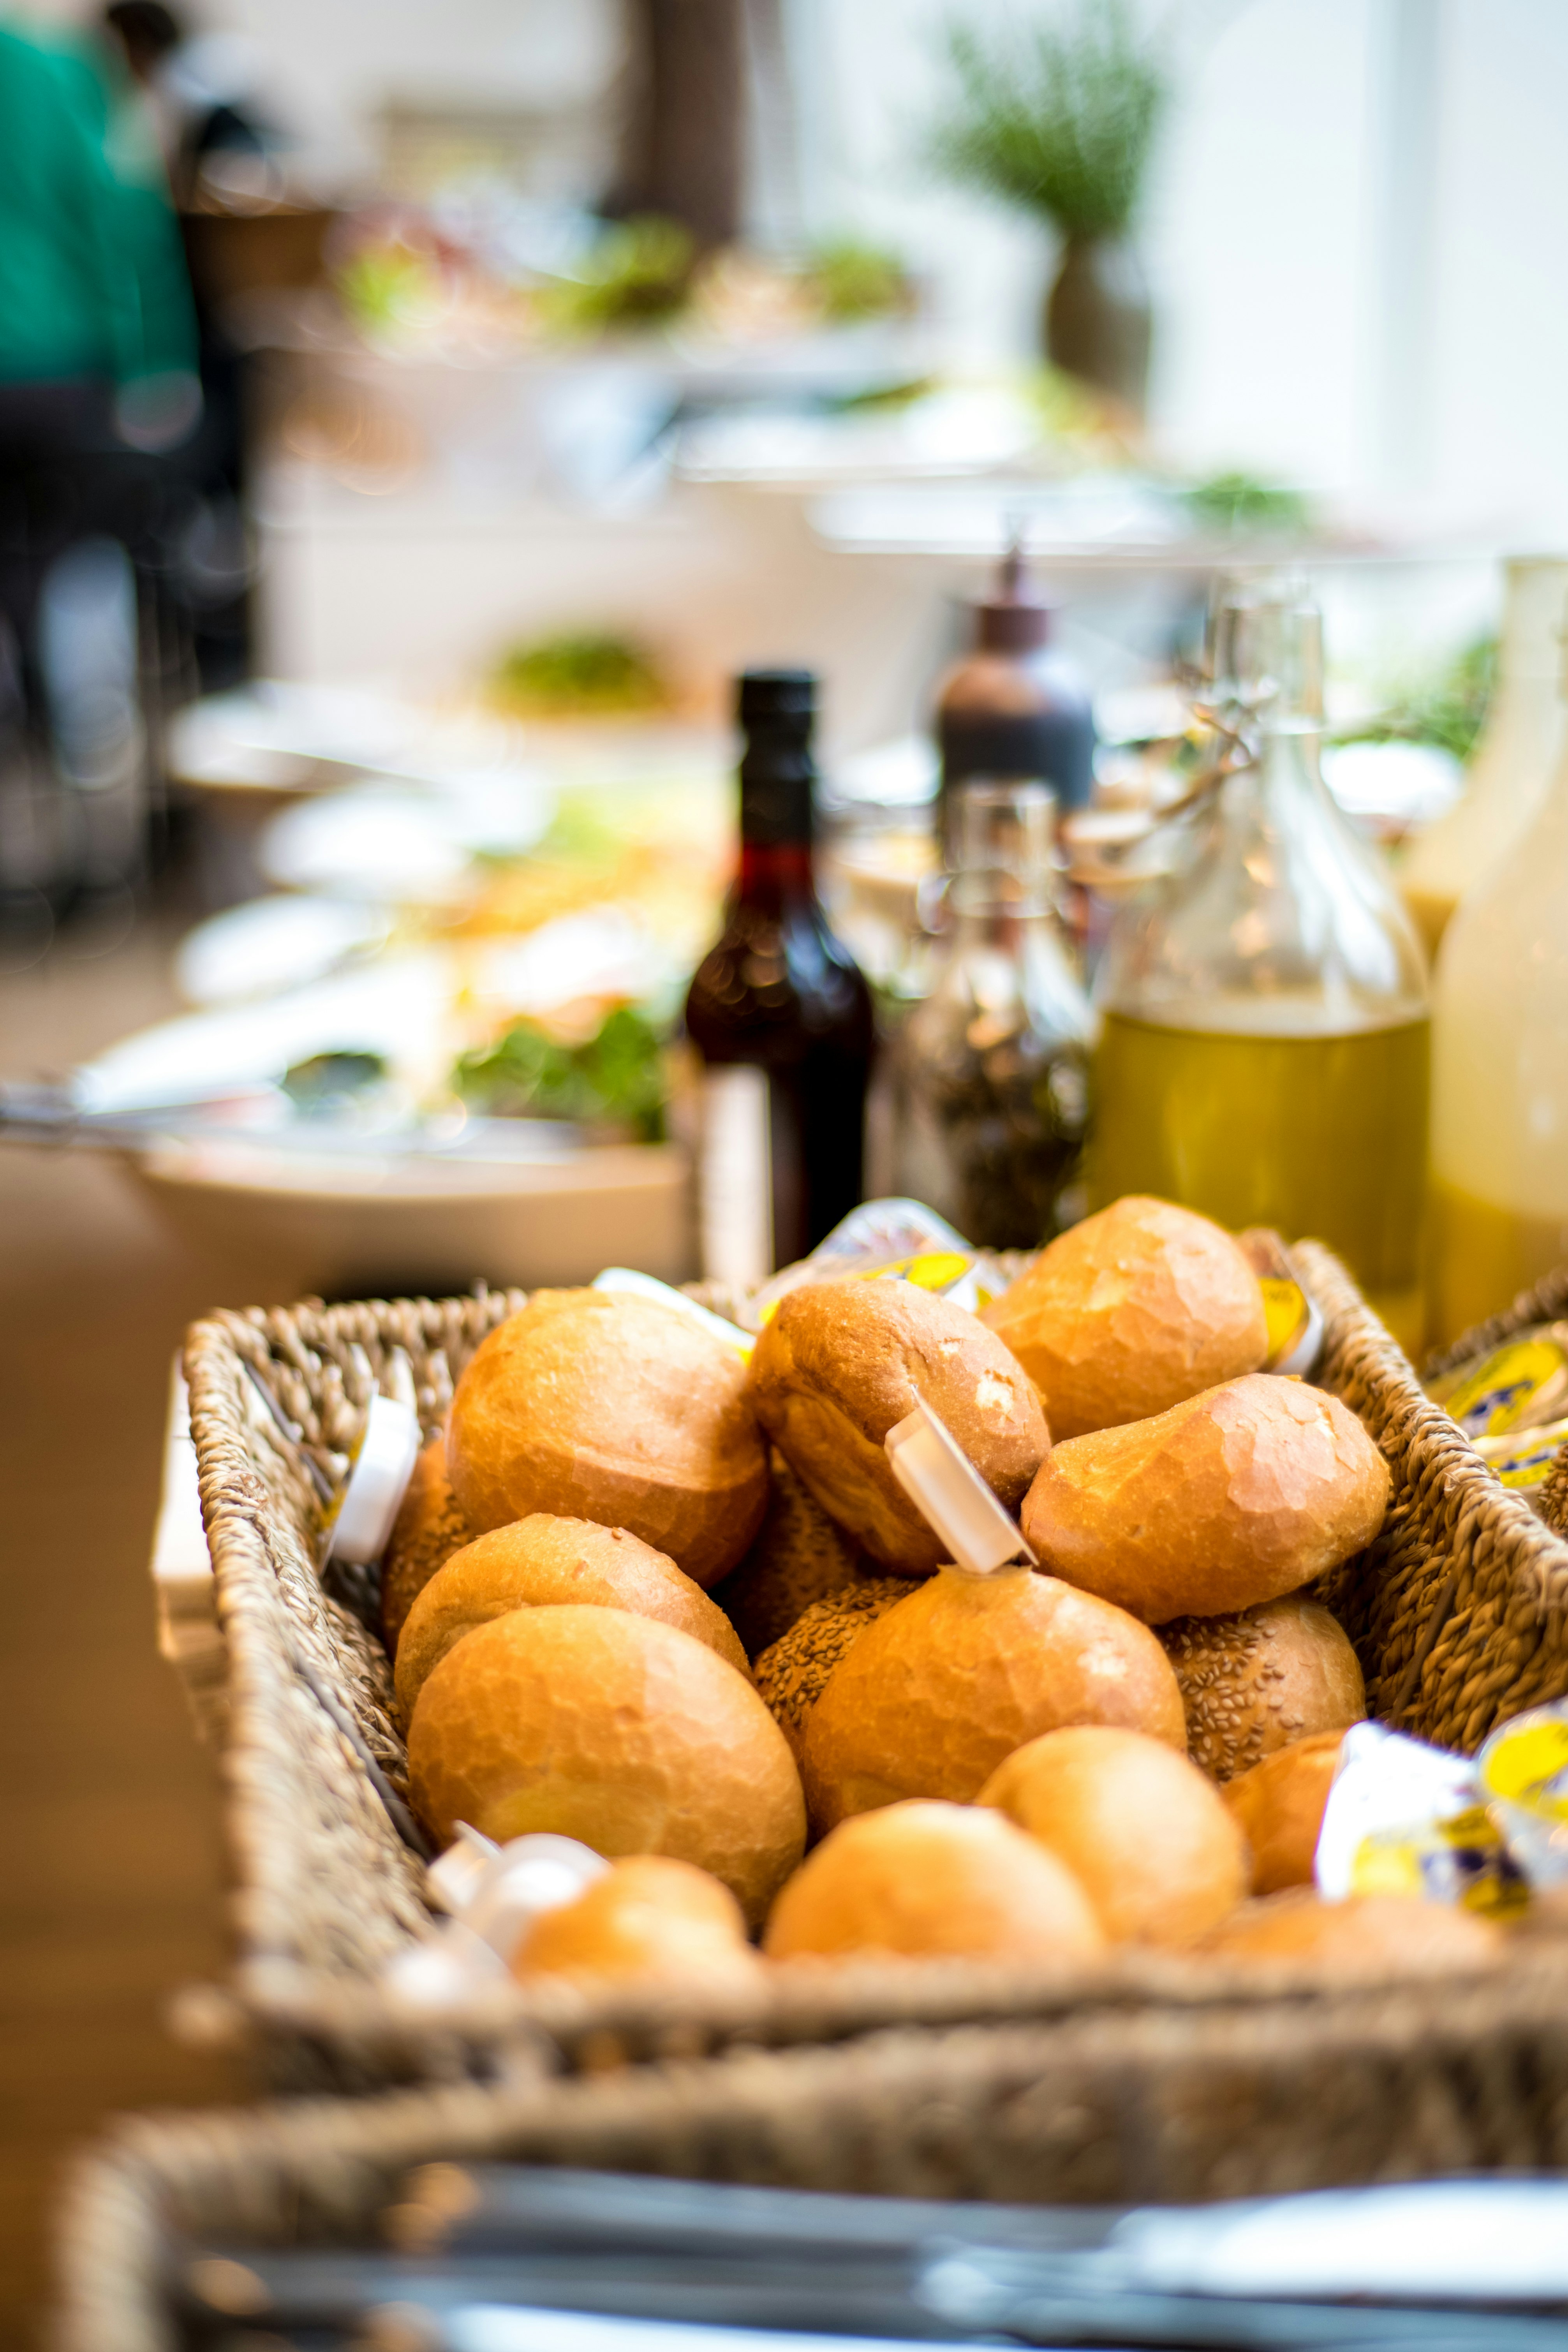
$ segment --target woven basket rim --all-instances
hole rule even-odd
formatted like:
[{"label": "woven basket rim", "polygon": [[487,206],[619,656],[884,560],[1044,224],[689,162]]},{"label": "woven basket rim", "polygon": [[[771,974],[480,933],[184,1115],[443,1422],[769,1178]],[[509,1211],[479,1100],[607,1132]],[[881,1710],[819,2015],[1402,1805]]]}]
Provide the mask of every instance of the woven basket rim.
[{"label": "woven basket rim", "polygon": [[[462,2066],[475,2050],[539,2042],[576,2054],[597,2043],[639,2056],[729,2039],[829,2040],[893,2024],[1121,2011],[1152,2004],[1191,2015],[1210,2009],[1331,2003],[1339,1995],[1315,1974],[1234,1971],[1177,1954],[1119,1950],[1088,1970],[968,1961],[870,1963],[702,2000],[703,2024],[694,2028],[690,2001],[657,1991],[586,1995],[574,1987],[505,1983],[427,2014],[387,1996],[351,1934],[336,1961],[305,1948],[297,1915],[304,1870],[323,1875],[300,1824],[282,1817],[265,1767],[277,1759],[284,1707],[301,1707],[298,1671],[281,1653],[282,1611],[276,1505],[236,1449],[236,1398],[246,1402],[246,1354],[266,1347],[275,1370],[321,1349],[348,1364],[363,1353],[365,1395],[380,1373],[370,1359],[431,1332],[463,1335],[467,1345],[521,1303],[521,1295],[479,1289],[463,1299],[367,1301],[217,1313],[193,1325],[185,1349],[192,1409],[231,1673],[230,1822],[240,1881],[240,1952],[229,2015],[275,2037],[329,2047],[371,2079],[386,2067]],[[1328,1249],[1310,1241],[1293,1244],[1294,1259],[1332,1335],[1334,1385],[1371,1429],[1411,1506],[1451,1531],[1456,1559],[1485,1556],[1489,1574],[1505,1582],[1514,1616],[1544,1624],[1553,1609],[1568,1627],[1568,1547],[1497,1482],[1447,1414],[1424,1395],[1413,1369]],[[415,1857],[398,1847],[352,1748],[331,1731],[327,1738],[357,1780],[358,1834],[383,1842],[400,1906],[395,1943],[428,1927]],[[1458,1570],[1436,1594],[1386,1717],[1415,1725],[1425,1676],[1445,1666],[1442,1637],[1464,1609]],[[354,1685],[354,1708],[373,1750],[382,1739],[389,1770],[398,1769],[374,1690]],[[343,1633],[334,1618],[321,1639]]]}]

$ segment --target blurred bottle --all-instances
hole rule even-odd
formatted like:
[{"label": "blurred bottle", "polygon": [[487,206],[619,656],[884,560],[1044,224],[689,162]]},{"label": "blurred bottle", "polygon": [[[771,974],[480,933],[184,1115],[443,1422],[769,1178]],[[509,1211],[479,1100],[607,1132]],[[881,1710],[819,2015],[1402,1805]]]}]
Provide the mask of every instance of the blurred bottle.
[{"label": "blurred bottle", "polygon": [[950,863],[956,857],[953,795],[968,781],[1043,780],[1056,793],[1060,808],[1085,805],[1092,791],[1095,731],[1090,698],[1073,663],[1049,646],[1051,611],[1030,591],[1020,546],[1016,541],[1002,564],[994,596],[974,605],[975,648],[947,673],[939,690],[935,719],[942,770],[942,828]]},{"label": "blurred bottle", "polygon": [[700,1191],[703,1270],[709,1277],[749,1288],[814,1248],[861,1199],[865,1100],[873,1047],[873,1016],[868,982],[831,928],[816,892],[813,859],[815,770],[811,748],[816,688],[808,671],[749,672],[739,681],[739,715],[746,739],[741,767],[741,866],[721,935],[694,974],[685,1010],[688,1034],[702,1059]]},{"label": "blurred bottle", "polygon": [[1561,637],[1568,598],[1568,560],[1539,557],[1510,559],[1505,566],[1505,603],[1495,696],[1459,801],[1415,844],[1398,871],[1401,892],[1432,958],[1460,898],[1508,851],[1534,814],[1553,772],[1564,730],[1559,684]]},{"label": "blurred bottle", "polygon": [[1042,783],[972,783],[956,792],[957,869],[948,887],[949,927],[941,940],[927,994],[898,1032],[892,1045],[893,1192],[926,1202],[980,1246],[1037,1248],[1082,1209],[1074,1194],[1079,1174],[1093,1014],[1078,979],[1052,899],[1055,797]]},{"label": "blurred bottle", "polygon": [[1339,1253],[1406,1349],[1420,1344],[1429,1045],[1426,972],[1420,946],[1375,854],[1358,837],[1326,792],[1319,766],[1322,718],[1321,615],[1300,593],[1232,588],[1217,602],[1211,630],[1212,704],[1253,748],[1208,803],[1194,860],[1117,914],[1097,984],[1102,1026],[1095,1066],[1088,1182],[1093,1207],[1132,1191],[1162,1195],[1206,1213],[1234,1230],[1258,1223],[1324,1240]]},{"label": "blurred bottle", "polygon": [[1431,1308],[1434,1339],[1442,1344],[1510,1303],[1516,1292],[1568,1258],[1568,752],[1565,749],[1533,818],[1461,902],[1443,940],[1434,990],[1432,1173],[1434,1216]]}]

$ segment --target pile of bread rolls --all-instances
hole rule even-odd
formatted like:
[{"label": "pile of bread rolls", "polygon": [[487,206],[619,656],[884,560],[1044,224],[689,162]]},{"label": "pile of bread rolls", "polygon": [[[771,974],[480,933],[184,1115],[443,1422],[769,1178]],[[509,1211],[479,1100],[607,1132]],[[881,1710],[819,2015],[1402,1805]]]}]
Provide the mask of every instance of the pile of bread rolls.
[{"label": "pile of bread rolls", "polygon": [[[577,1837],[614,1864],[577,1901],[539,1920],[512,1964],[518,1971],[693,1979],[853,1954],[1087,1958],[1115,1943],[1450,1966],[1489,1952],[1496,1930],[1436,1905],[1319,1902],[1310,1890],[1313,1849],[1342,1733],[1365,1711],[1362,1676],[1348,1639],[1309,1588],[1376,1535],[1389,1501],[1388,1468],[1360,1422],[1326,1391],[1262,1371],[1268,1343],[1258,1278],[1233,1239],[1205,1218],[1149,1198],[1124,1199],[1053,1242],[981,1318],[904,1280],[846,1279],[790,1291],[748,1355],[674,1305],[599,1290],[544,1292],[483,1341],[459,1381],[444,1435],[422,1454],[383,1567],[383,1622],[407,1730],[412,1801],[442,1845],[463,1822],[501,1842],[535,1830]],[[956,1568],[893,1476],[883,1440],[921,1402],[939,1415],[1039,1560],[977,1577]]]}]

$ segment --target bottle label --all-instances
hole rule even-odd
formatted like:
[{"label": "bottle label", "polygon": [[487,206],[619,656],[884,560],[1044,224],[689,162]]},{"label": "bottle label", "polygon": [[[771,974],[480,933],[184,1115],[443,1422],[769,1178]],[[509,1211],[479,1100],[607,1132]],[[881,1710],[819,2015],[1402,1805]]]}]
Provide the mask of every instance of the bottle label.
[{"label": "bottle label", "polygon": [[701,1256],[704,1277],[743,1289],[756,1288],[773,1273],[772,1138],[769,1075],[757,1065],[709,1066],[702,1076],[699,1182]]}]

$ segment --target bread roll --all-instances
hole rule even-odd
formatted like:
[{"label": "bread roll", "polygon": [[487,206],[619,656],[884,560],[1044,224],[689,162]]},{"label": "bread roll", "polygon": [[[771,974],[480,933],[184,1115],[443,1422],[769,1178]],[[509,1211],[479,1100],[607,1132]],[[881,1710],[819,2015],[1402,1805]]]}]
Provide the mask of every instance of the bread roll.
[{"label": "bread roll", "polygon": [[1369,1543],[1383,1522],[1391,1485],[1387,1464],[1359,1421],[1337,1399],[1297,1381],[1254,1374],[1209,1390],[1152,1418],[1067,1441],[1047,1458],[1023,1506],[1023,1529],[1046,1568],[1154,1625],[1176,1617],[1242,1611],[1308,1583]]},{"label": "bread roll", "polygon": [[688,1576],[706,1589],[735,1565],[751,1544],[765,1509],[768,1482],[764,1447],[747,1398],[744,1363],[739,1352],[674,1307],[643,1297],[587,1290],[542,1292],[484,1339],[458,1381],[447,1439],[448,1469],[460,1506],[478,1532],[542,1511],[625,1528],[671,1557]]},{"label": "bread roll", "polygon": [[1156,1198],[1125,1197],[1058,1235],[984,1315],[1039,1389],[1056,1441],[1152,1416],[1213,1386],[1260,1368],[1268,1350],[1263,1294],[1248,1261],[1228,1234],[1209,1219]]},{"label": "bread roll", "polygon": [[383,1638],[389,1654],[395,1655],[404,1623],[418,1593],[451,1556],[472,1539],[473,1533],[451,1488],[447,1470],[445,1438],[439,1435],[421,1450],[397,1515],[382,1564],[380,1614]]},{"label": "bread roll", "polygon": [[793,1627],[756,1660],[756,1685],[798,1759],[802,1754],[806,1720],[835,1669],[867,1628],[910,1593],[907,1580],[865,1576],[814,1603]]},{"label": "bread roll", "polygon": [[1046,1733],[1007,1757],[982,1790],[979,1803],[999,1810],[1057,1856],[1084,1887],[1109,1939],[1176,1947],[1192,1946],[1229,1915],[1248,1893],[1248,1856],[1243,1831],[1211,1782],[1184,1756],[1142,1733],[1102,1726],[1077,1726]]},{"label": "bread roll", "polygon": [[830,1676],[806,1723],[803,1773],[813,1825],[823,1830],[847,1817],[913,1796],[972,1802],[1006,1755],[1038,1735],[1066,1724],[1100,1722],[1142,1730],[1184,1750],[1184,1721],[1174,1676],[1155,1636],[1125,1613],[1051,1578],[1020,1568],[976,1578],[952,1568],[917,1588],[859,1636]]},{"label": "bread roll", "polygon": [[542,1974],[563,1973],[623,1979],[674,1979],[684,1984],[717,1976],[756,1975],[761,1962],[746,1937],[745,1924],[733,1895],[710,1874],[669,1856],[647,1854],[621,1859],[574,1900],[538,1917],[511,1960],[512,1972],[523,1980]]},{"label": "bread roll", "polygon": [[1100,1950],[1103,1940],[1088,1897],[1068,1870],[996,1812],[939,1802],[905,1802],[844,1822],[824,1841],[785,1886],[771,1914],[763,1948],[773,1959],[871,1952],[921,1956],[995,1955],[1082,1959]]},{"label": "bread roll", "polygon": [[1331,1730],[1295,1739],[1226,1783],[1223,1795],[1247,1840],[1252,1857],[1251,1891],[1259,1895],[1313,1883],[1316,1848],[1327,1800],[1342,1746],[1342,1732]]},{"label": "bread roll", "polygon": [[1331,1904],[1306,1888],[1296,1888],[1247,1903],[1205,1942],[1205,1949],[1228,1959],[1253,1961],[1312,1960],[1335,1972],[1439,1974],[1488,1965],[1500,1956],[1503,1939],[1496,1927],[1462,1909],[1410,1896],[1365,1895]]},{"label": "bread roll", "polygon": [[1338,1622],[1324,1607],[1300,1594],[1293,1594],[1238,1614],[1180,1619],[1163,1626],[1160,1637],[1174,1669],[1186,1709],[1189,1751],[1201,1769],[1226,1783],[1291,1743],[1316,1733],[1341,1733],[1365,1716],[1364,1684],[1354,1651]]},{"label": "bread roll", "polygon": [[750,1672],[741,1643],[722,1612],[668,1558],[625,1530],[605,1528],[579,1519],[535,1514],[478,1538],[446,1563],[416,1600],[399,1643],[395,1671],[396,1696],[406,1721],[429,1673],[468,1630],[517,1609],[550,1605],[591,1605],[625,1609],[673,1625],[701,1642],[744,1675]]},{"label": "bread roll", "polygon": [[762,1528],[746,1556],[712,1592],[753,1661],[789,1630],[815,1602],[829,1593],[853,1583],[871,1568],[865,1554],[826,1513],[776,1448],[770,1449],[771,1494]]},{"label": "bread roll", "polygon": [[656,1620],[603,1607],[552,1606],[518,1611],[470,1631],[429,1675],[415,1707],[407,1745],[413,1805],[444,1847],[463,1821],[500,1843],[537,1830],[574,1837],[607,1857],[659,1852],[693,1864],[722,1880],[754,1924],[804,1849],[805,1821],[799,1779],[786,1742],[748,1679],[691,1636]]},{"label": "bread roll", "polygon": [[879,1561],[900,1574],[925,1575],[943,1562],[943,1546],[894,1479],[883,1447],[888,1431],[923,1401],[930,1402],[988,1485],[1009,1509],[1016,1509],[1049,1445],[1048,1433],[1031,1383],[1000,1341],[974,1316],[907,1282],[874,1279],[806,1286],[786,1297],[757,1343],[751,1365],[751,1391],[760,1422],[825,1510]]}]

